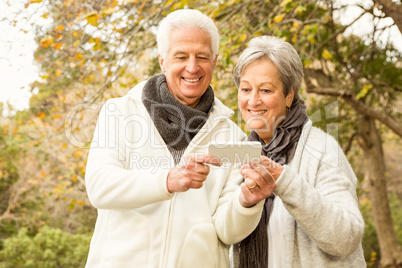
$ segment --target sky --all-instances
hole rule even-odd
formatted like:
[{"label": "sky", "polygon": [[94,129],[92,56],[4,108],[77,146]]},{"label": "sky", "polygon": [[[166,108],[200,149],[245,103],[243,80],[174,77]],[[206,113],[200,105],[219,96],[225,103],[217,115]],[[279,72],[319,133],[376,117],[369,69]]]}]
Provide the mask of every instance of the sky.
[{"label": "sky", "polygon": [[36,44],[34,40],[34,34],[30,23],[34,21],[40,24],[44,20],[39,16],[44,13],[38,10],[39,5],[32,5],[28,8],[24,7],[26,0],[0,0],[0,102],[9,103],[16,109],[20,110],[29,108],[29,99],[31,95],[29,84],[40,78],[39,74],[38,66],[35,65],[33,54],[36,48]]},{"label": "sky", "polygon": [[[39,70],[34,61],[33,54],[37,45],[34,40],[34,36],[31,24],[33,22],[42,25],[46,25],[46,21],[40,16],[44,13],[39,4],[32,4],[27,8],[24,7],[26,0],[0,0],[0,98],[0,102],[11,104],[14,109],[21,110],[29,108],[29,99],[31,95],[29,84],[39,79]],[[351,29],[346,32],[346,34],[356,34],[362,36],[368,33],[370,27],[367,27],[367,22],[364,18]],[[398,29],[394,26],[390,32],[381,38],[387,39],[391,37],[395,45],[402,51],[402,36]],[[358,15],[360,10],[351,8],[339,15],[341,23],[346,23],[350,22]],[[367,3],[372,1],[356,0],[336,0],[340,3],[351,3],[358,2]],[[393,20],[389,18],[383,21],[383,25],[391,25]],[[9,19],[16,20],[16,23],[10,25]],[[7,107],[5,107],[5,112],[7,115]]]}]

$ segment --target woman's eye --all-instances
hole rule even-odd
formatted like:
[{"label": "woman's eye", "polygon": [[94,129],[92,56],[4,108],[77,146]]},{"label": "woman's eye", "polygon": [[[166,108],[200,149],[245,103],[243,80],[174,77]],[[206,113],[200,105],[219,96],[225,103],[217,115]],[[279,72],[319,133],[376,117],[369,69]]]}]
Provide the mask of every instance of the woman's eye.
[{"label": "woman's eye", "polygon": [[262,89],[260,90],[264,93],[269,93],[272,91],[268,89]]},{"label": "woman's eye", "polygon": [[247,88],[242,88],[241,90],[246,93],[247,92],[249,92],[251,90]]}]

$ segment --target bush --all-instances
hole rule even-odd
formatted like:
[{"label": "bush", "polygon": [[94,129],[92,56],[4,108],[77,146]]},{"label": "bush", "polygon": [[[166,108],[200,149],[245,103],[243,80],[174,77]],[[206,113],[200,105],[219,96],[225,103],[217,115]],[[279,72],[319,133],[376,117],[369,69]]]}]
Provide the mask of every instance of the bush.
[{"label": "bush", "polygon": [[92,234],[79,234],[71,235],[61,230],[45,226],[33,237],[29,235],[26,228],[21,228],[16,236],[8,238],[3,241],[3,249],[0,253],[0,268],[22,267],[39,267],[43,268],[64,267],[84,267],[86,261],[89,248],[90,239]]},{"label": "bush", "polygon": [[[372,268],[378,267],[381,256],[380,255],[380,250],[374,221],[371,208],[371,203],[366,196],[366,198],[360,198],[360,210],[363,216],[365,222],[365,226],[364,235],[362,241],[363,248],[367,267]],[[394,228],[399,243],[402,244],[402,201],[394,194],[389,194],[389,200],[391,212]]]}]

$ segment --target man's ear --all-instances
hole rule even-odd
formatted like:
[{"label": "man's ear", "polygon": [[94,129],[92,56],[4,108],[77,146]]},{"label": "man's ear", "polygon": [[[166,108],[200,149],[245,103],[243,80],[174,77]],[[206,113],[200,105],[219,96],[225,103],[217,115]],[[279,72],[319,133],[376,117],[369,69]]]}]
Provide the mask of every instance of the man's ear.
[{"label": "man's ear", "polygon": [[162,55],[158,54],[159,64],[161,69],[163,73],[167,72],[165,71],[164,60],[161,56]]},{"label": "man's ear", "polygon": [[213,60],[214,68],[215,68],[217,61],[217,60],[219,56],[219,55],[218,53],[215,57],[214,62]]}]

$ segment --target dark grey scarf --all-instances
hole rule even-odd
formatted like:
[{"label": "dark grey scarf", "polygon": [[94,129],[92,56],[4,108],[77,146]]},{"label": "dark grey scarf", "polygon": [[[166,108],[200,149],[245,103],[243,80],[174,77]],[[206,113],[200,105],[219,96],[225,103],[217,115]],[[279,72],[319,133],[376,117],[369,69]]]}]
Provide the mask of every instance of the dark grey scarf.
[{"label": "dark grey scarf", "polygon": [[[260,141],[263,146],[262,153],[274,161],[283,165],[288,163],[292,160],[304,125],[308,120],[308,119],[304,105],[293,105],[285,118],[275,130],[274,135],[270,142],[267,144],[259,137],[255,131],[251,131],[248,140],[253,141]],[[265,201],[264,207],[260,221],[257,227],[249,236],[239,243],[239,268],[264,268],[268,267],[268,236],[267,229],[269,218],[273,208],[273,202],[275,195],[273,194],[268,198]]]},{"label": "dark grey scarf", "polygon": [[[166,78],[164,74],[159,74],[150,78],[143,87],[142,101],[162,138],[167,145],[171,153],[184,150],[206,122],[208,114],[214,101],[214,94],[212,88],[209,86],[196,107],[192,108],[181,103],[170,93],[166,82]],[[177,158],[174,158],[176,163]]]}]

